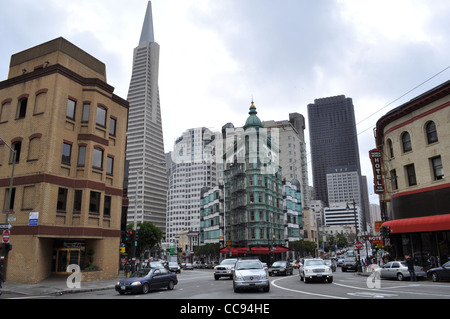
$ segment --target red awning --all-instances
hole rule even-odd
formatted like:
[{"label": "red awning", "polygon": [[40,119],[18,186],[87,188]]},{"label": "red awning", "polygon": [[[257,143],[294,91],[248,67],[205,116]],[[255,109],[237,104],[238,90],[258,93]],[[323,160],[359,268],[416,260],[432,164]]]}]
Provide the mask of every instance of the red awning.
[{"label": "red awning", "polygon": [[287,252],[290,250],[288,248],[280,246],[276,246],[275,248],[274,246],[274,253],[278,253]]},{"label": "red awning", "polygon": [[[232,247],[230,248],[226,247],[222,248],[219,252],[222,254],[229,254],[233,255],[244,254],[250,254],[259,255],[268,254],[271,252],[269,248],[270,247],[263,246],[265,247],[253,247],[250,249],[247,247]],[[272,252],[277,253],[288,252],[289,250],[288,248],[280,246],[275,246]]]},{"label": "red awning", "polygon": [[251,249],[251,253],[254,254],[269,254],[269,248],[267,247],[252,247]]},{"label": "red awning", "polygon": [[381,226],[389,226],[391,230],[391,233],[405,233],[420,232],[439,231],[450,230],[450,213],[445,215],[437,215],[424,217],[412,218],[401,219],[384,222]]}]

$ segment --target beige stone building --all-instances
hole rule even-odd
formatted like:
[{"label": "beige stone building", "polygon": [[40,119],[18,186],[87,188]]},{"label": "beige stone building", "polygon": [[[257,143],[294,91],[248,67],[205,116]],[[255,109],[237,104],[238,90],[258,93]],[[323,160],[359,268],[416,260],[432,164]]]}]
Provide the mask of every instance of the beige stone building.
[{"label": "beige stone building", "polygon": [[[65,273],[68,265],[75,264],[84,269],[91,263],[101,269],[91,278],[106,279],[118,277],[120,230],[122,205],[128,109],[128,102],[114,94],[114,88],[106,82],[106,69],[103,63],[63,38],[59,38],[12,55],[8,79],[0,82],[0,136],[4,142],[0,141],[0,206],[3,212],[0,216],[0,221],[12,224],[10,243],[13,249],[5,253],[5,273],[7,280],[13,282],[36,283],[54,273]],[[13,167],[12,153],[8,146],[17,151],[10,202],[9,186]],[[30,213],[39,213],[31,215],[39,219],[30,220]],[[88,280],[87,271],[82,280]]]},{"label": "beige stone building", "polygon": [[382,163],[385,192],[380,195],[381,216],[385,222],[383,226],[389,226],[392,234],[389,247],[393,249],[392,253],[399,257],[412,254],[423,262],[427,259],[428,254],[439,256],[442,262],[447,260],[450,255],[450,184],[449,180],[450,162],[450,81],[447,81],[389,112],[378,120],[376,128],[376,141],[377,149],[382,151],[383,159]]}]

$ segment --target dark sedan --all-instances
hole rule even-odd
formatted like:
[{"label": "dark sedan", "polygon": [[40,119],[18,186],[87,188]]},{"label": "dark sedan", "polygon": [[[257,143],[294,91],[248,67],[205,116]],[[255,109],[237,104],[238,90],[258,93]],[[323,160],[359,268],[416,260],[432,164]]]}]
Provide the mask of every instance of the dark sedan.
[{"label": "dark sedan", "polygon": [[292,264],[286,261],[277,261],[273,263],[268,270],[269,276],[276,275],[285,275],[285,276],[290,274],[291,276],[293,273],[293,268]]},{"label": "dark sedan", "polygon": [[171,272],[165,268],[151,268],[145,276],[128,278],[120,280],[115,286],[115,290],[119,292],[120,294],[124,294],[128,292],[133,293],[133,292],[148,293],[150,290],[166,288],[171,291],[178,282],[177,275]]},{"label": "dark sedan", "polygon": [[433,282],[437,282],[441,280],[446,281],[450,281],[450,261],[448,261],[440,267],[429,269],[427,272],[428,277],[432,279]]}]

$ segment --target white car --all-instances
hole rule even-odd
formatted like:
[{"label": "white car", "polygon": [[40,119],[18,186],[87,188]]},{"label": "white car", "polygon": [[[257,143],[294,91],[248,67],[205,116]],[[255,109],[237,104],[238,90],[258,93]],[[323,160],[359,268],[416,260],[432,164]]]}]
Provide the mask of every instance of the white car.
[{"label": "white car", "polygon": [[214,267],[214,276],[215,280],[217,280],[221,277],[226,277],[233,278],[233,274],[235,266],[236,261],[237,263],[237,258],[227,258],[229,259],[224,259],[220,264]]},{"label": "white car", "polygon": [[320,259],[305,259],[304,263],[301,265],[299,270],[300,280],[304,281],[305,283],[311,280],[321,280],[325,282],[332,283],[333,281],[333,276],[331,267],[325,264],[324,260]]}]

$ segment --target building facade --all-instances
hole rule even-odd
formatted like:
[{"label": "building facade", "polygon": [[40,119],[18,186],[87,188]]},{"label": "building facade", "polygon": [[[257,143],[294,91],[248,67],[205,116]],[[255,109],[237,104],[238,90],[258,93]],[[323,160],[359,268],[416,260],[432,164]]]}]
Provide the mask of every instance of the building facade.
[{"label": "building facade", "polygon": [[450,168],[450,83],[449,80],[387,113],[377,121],[376,132],[376,141],[377,149],[381,150],[383,155],[383,175],[385,191],[380,197],[381,214],[384,221],[384,226],[389,226],[391,230],[390,246],[396,256],[412,255],[425,262],[428,254],[439,257],[441,264],[449,259],[450,235],[450,185],[447,172]]},{"label": "building facade", "polygon": [[[53,40],[13,55],[7,80],[0,82],[0,206],[7,213],[7,222],[12,225],[10,242],[14,248],[5,255],[5,279],[12,282],[36,283],[54,273],[66,273],[69,265],[78,265],[82,270],[90,264],[89,256],[93,258],[91,266],[97,266],[100,270],[96,279],[109,279],[117,277],[119,252],[125,157],[128,102],[113,93],[114,88],[106,83],[105,65],[101,62],[63,38]],[[12,154],[8,146],[15,150],[16,158],[15,163]]]},{"label": "building facade", "polygon": [[127,134],[127,142],[126,157],[129,162],[128,191],[129,204],[127,218],[127,223],[134,223],[151,222],[165,233],[166,221],[166,209],[167,181],[165,165],[165,157],[162,126],[162,120],[159,95],[158,77],[159,67],[159,45],[154,39],[151,3],[149,0],[138,47],[134,48],[132,75],[127,99],[130,103],[129,112],[129,120]]}]

